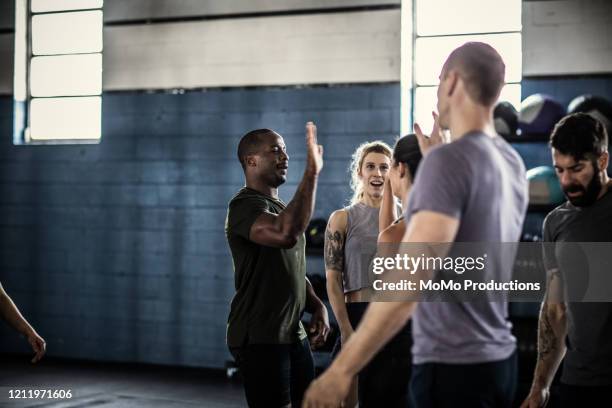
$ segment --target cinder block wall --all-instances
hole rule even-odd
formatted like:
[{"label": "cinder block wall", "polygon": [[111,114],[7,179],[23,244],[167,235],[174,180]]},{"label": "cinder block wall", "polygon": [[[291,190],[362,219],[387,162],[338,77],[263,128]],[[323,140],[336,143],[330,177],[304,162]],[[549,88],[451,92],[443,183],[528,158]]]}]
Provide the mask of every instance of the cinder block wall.
[{"label": "cinder block wall", "polygon": [[[0,98],[0,164],[0,280],[48,342],[50,355],[92,359],[222,367],[227,357],[224,341],[226,317],[233,290],[232,267],[223,232],[226,203],[242,184],[242,171],[235,157],[236,142],[247,129],[273,127],[285,137],[290,157],[289,179],[280,192],[284,200],[290,200],[304,169],[304,124],[308,119],[318,122],[320,142],[325,145],[325,167],[320,179],[316,216],[326,217],[349,198],[347,165],[353,150],[363,140],[379,138],[391,143],[399,130],[399,84],[338,87],[216,90],[178,95],[165,94],[123,93],[103,95],[103,139],[100,145],[52,146],[14,146],[9,136],[12,128],[12,99]],[[27,351],[26,344],[0,325],[0,346],[3,351]]]},{"label": "cinder block wall", "polygon": [[[226,75],[226,71],[245,67],[245,60],[220,61],[227,64],[221,76],[211,58],[225,58],[228,54],[201,35],[199,25],[226,27],[227,20],[164,24],[145,26],[142,19],[230,13],[226,0],[181,2],[181,7],[168,9],[163,0],[105,1],[105,92],[103,100],[103,139],[100,145],[52,146],[13,146],[12,141],[12,0],[0,0],[0,55],[6,63],[0,69],[0,145],[0,281],[48,341],[50,355],[113,361],[131,361],[221,367],[228,356],[224,344],[225,322],[233,287],[231,265],[223,234],[226,201],[242,185],[241,170],[234,156],[237,139],[248,129],[271,126],[285,136],[291,158],[288,182],[281,189],[282,199],[290,200],[304,166],[303,127],[306,120],[316,120],[327,159],[320,183],[315,217],[325,217],[349,198],[347,167],[350,155],[358,143],[376,137],[391,143],[399,131],[399,9],[399,0],[332,0],[317,3],[319,7],[385,6],[390,9],[317,15],[327,31],[322,43],[315,29],[312,36],[270,36],[268,51],[284,57],[276,67],[278,76],[254,68]],[[611,9],[605,0],[523,2],[524,66],[523,96],[538,92],[550,93],[564,103],[579,93],[594,92],[612,98],[609,64],[601,71],[601,59],[580,58],[600,65],[560,73],[550,68],[564,52],[556,52],[551,56],[538,48],[538,37],[560,42],[566,37],[554,34],[560,25],[573,25],[571,55],[589,44],[609,44],[611,36],[593,35],[593,29],[608,31],[605,12],[593,12],[595,6]],[[138,73],[131,72],[127,61],[142,52],[136,40],[141,29],[153,41],[175,36],[176,42],[146,49]],[[278,10],[289,6],[282,1],[251,0],[231,3],[241,13]],[[516,145],[529,167],[550,163],[546,146]],[[0,323],[0,351],[27,351],[26,344]],[[204,91],[148,93],[142,87],[155,87],[155,78],[163,78],[164,87],[204,87]],[[248,20],[256,27],[286,27],[242,16],[237,32],[251,36],[244,23]],[[567,21],[567,7],[586,8],[578,20]],[[201,72],[186,71],[183,62],[201,63]],[[306,69],[300,50],[307,50],[313,69]],[[303,20],[307,14],[261,18]],[[308,9],[314,2],[297,0],[294,7]],[[121,19],[133,20],[133,24],[111,26]],[[321,264],[311,261],[311,271],[320,272]],[[160,69],[147,76],[147,65]],[[270,77],[281,78],[283,83],[268,83]],[[222,38],[227,48],[232,49],[232,41]],[[259,30],[257,35],[269,36],[269,31]],[[202,43],[187,47],[194,38]],[[158,51],[167,53],[160,63]],[[327,57],[317,61],[317,51]],[[307,83],[293,83],[299,77]]]},{"label": "cinder block wall", "polygon": [[[228,355],[225,345],[225,327],[233,286],[233,271],[223,231],[227,201],[243,185],[242,172],[235,155],[238,140],[248,129],[272,127],[285,137],[290,157],[289,180],[281,189],[281,197],[288,202],[294,193],[304,167],[304,124],[311,119],[319,125],[319,141],[325,145],[325,168],[320,179],[315,217],[326,217],[349,198],[347,166],[355,146],[368,139],[382,139],[391,143],[399,131],[400,88],[399,83],[399,0],[262,1],[185,1],[168,8],[166,0],[105,1],[102,142],[98,145],[13,146],[12,141],[12,18],[13,0],[0,0],[0,54],[5,62],[0,73],[0,149],[0,280],[48,342],[49,355],[87,359],[223,367]],[[27,351],[27,345],[0,323],[0,351]],[[321,272],[321,261],[310,261],[310,272]]]}]

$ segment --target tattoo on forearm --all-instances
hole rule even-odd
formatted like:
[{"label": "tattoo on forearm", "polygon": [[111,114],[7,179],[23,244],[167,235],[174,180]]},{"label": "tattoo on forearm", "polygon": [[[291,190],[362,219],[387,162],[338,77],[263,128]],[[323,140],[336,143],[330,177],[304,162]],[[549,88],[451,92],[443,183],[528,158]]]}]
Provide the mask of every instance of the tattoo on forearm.
[{"label": "tattoo on forearm", "polygon": [[547,313],[543,311],[541,320],[540,329],[538,343],[538,355],[540,360],[544,360],[552,353],[556,351],[557,345],[557,338],[553,328],[549,320]]},{"label": "tattoo on forearm", "polygon": [[[541,310],[538,337],[538,360],[546,360],[549,356],[557,351],[558,347],[558,339],[548,315],[548,310],[546,309],[546,305],[543,305]],[[558,270],[554,269],[550,273],[548,284],[549,288],[553,287],[553,281],[562,279]],[[553,297],[555,297],[554,301],[558,302],[559,293],[555,293]],[[547,301],[549,301],[548,297],[547,293]]]},{"label": "tattoo on forearm", "polygon": [[331,231],[326,228],[325,237],[324,253],[325,255],[325,264],[328,269],[342,271],[344,266],[344,238],[339,231]]}]

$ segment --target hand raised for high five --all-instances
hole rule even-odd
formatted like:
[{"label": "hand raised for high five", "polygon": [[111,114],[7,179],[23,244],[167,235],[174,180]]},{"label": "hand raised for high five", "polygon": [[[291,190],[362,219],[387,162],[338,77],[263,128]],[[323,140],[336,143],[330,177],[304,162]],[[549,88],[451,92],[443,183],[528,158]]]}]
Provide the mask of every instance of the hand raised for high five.
[{"label": "hand raised for high five", "polygon": [[306,127],[306,144],[307,150],[306,171],[309,172],[317,176],[323,167],[323,147],[317,144],[317,130],[316,125],[312,122],[307,122]]},{"label": "hand raised for high five", "polygon": [[432,132],[429,136],[425,136],[422,130],[418,123],[414,123],[414,130],[418,140],[419,145],[422,155],[427,154],[430,149],[435,146],[446,142],[443,132],[439,125],[439,117],[437,113],[431,112],[434,119],[434,124]]}]

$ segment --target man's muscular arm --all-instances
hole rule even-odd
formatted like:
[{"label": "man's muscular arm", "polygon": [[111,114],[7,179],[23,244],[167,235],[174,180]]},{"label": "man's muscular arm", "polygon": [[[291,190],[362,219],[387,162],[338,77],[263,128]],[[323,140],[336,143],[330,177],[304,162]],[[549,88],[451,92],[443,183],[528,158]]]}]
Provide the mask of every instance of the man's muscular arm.
[{"label": "man's muscular arm", "polygon": [[[543,303],[541,308],[538,326],[538,357],[531,389],[528,396],[521,406],[523,408],[534,408],[544,406],[548,398],[550,387],[556,372],[566,352],[565,339],[567,332],[567,328],[566,305],[557,297],[553,302],[549,302],[550,292]],[[560,281],[560,276],[558,270],[550,272],[549,291],[558,292],[561,286]]]},{"label": "man's muscular arm", "polygon": [[306,166],[302,180],[293,198],[284,210],[278,215],[264,213],[259,216],[251,227],[249,237],[253,241],[262,245],[285,248],[292,248],[308,225],[314,206],[318,175],[323,165],[323,147],[317,144],[316,126],[312,122],[308,122],[306,126],[306,136],[307,158]]},{"label": "man's muscular arm", "polygon": [[[405,301],[401,302],[373,302],[369,306],[357,329],[343,346],[341,352],[327,370],[316,380],[311,384],[305,395],[303,408],[332,407],[340,406],[341,401],[348,395],[351,380],[402,327],[410,317],[417,306],[417,302]],[[459,225],[459,220],[449,216],[431,211],[421,211],[412,216],[403,240],[407,243],[448,243],[454,241]]]}]

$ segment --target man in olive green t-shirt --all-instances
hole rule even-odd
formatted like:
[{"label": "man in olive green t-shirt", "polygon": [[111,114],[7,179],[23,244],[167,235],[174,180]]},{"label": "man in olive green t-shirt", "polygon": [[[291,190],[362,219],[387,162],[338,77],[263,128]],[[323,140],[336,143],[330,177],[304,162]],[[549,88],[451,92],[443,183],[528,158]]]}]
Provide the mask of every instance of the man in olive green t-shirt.
[{"label": "man in olive green t-shirt", "polygon": [[307,160],[303,178],[291,202],[286,206],[278,197],[278,188],[286,179],[289,159],[282,136],[269,129],[254,130],[243,136],[238,147],[238,157],[245,173],[246,185],[230,200],[226,223],[226,235],[234,263],[236,293],[231,303],[227,332],[227,343],[243,374],[246,397],[250,407],[299,407],[305,390],[314,377],[314,366],[307,334],[300,320],[303,310],[313,313],[310,328],[311,342],[315,347],[323,343],[330,328],[326,308],[316,296],[305,274],[305,244],[304,233],[313,210],[318,175],[322,167],[322,147],[317,145],[315,125],[309,122],[306,127]]}]

